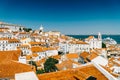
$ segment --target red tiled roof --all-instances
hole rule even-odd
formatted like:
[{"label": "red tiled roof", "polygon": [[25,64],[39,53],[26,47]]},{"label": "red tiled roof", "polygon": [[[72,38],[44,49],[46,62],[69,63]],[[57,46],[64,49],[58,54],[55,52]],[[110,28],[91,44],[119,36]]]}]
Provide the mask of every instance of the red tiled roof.
[{"label": "red tiled roof", "polygon": [[79,55],[85,59],[90,55],[88,52],[83,52]]},{"label": "red tiled roof", "polygon": [[28,42],[32,45],[37,45],[44,44],[44,42]]},{"label": "red tiled roof", "polygon": [[11,43],[16,43],[21,42],[17,39],[8,39],[8,42]]},{"label": "red tiled roof", "polygon": [[108,80],[100,71],[99,73],[99,69],[98,71],[93,65],[86,65],[88,66],[84,66],[79,68],[71,69],[62,71],[47,73],[38,75],[39,80],[76,80],[76,78],[79,80],[85,80],[89,77],[92,76],[97,78],[97,80]]},{"label": "red tiled roof", "polygon": [[95,38],[94,37],[94,36],[89,36],[89,37],[85,39],[88,40]]},{"label": "red tiled roof", "polygon": [[61,62],[63,63],[57,64],[56,63],[56,67],[60,70],[63,70],[63,68],[70,69],[74,68],[73,67],[72,61],[68,60],[64,61]]},{"label": "red tiled roof", "polygon": [[0,63],[5,62],[3,61],[14,60],[18,61],[18,57],[20,56],[21,52],[21,50],[15,50],[11,51],[0,51]]},{"label": "red tiled roof", "polygon": [[3,64],[0,64],[0,78],[8,77],[9,78],[14,77],[16,73],[26,72],[30,71],[34,71],[30,65],[23,64],[18,62],[10,61],[6,61],[8,62],[4,62]]},{"label": "red tiled roof", "polygon": [[0,38],[0,40],[6,40],[10,43],[15,42],[13,43],[20,42],[18,39],[12,38],[14,39],[4,38]]},{"label": "red tiled roof", "polygon": [[95,52],[91,52],[89,56],[87,57],[90,61],[91,60],[97,57],[99,55]]},{"label": "red tiled roof", "polygon": [[31,50],[33,53],[36,52],[43,52],[43,50],[44,52],[43,47],[37,46],[33,47],[32,46]]},{"label": "red tiled roof", "polygon": [[20,47],[25,47],[30,48],[29,45],[27,45],[23,44],[25,45],[20,45]]},{"label": "red tiled roof", "polygon": [[16,50],[12,51],[0,51],[0,78],[2,78],[6,77],[10,78],[15,76],[15,73],[27,72],[28,71],[33,71],[34,67],[32,70],[31,66],[17,62],[18,60],[19,55],[20,57],[21,51],[19,50]]},{"label": "red tiled roof", "polygon": [[66,54],[66,56],[68,59],[75,58],[79,58],[79,55],[76,53],[69,53],[71,54]]}]

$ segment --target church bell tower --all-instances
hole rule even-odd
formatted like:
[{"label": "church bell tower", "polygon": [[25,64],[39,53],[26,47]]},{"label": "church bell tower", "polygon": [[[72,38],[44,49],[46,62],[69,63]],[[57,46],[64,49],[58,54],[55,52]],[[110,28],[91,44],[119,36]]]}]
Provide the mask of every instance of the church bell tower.
[{"label": "church bell tower", "polygon": [[102,33],[98,32],[98,40],[101,40],[102,38],[101,34]]}]

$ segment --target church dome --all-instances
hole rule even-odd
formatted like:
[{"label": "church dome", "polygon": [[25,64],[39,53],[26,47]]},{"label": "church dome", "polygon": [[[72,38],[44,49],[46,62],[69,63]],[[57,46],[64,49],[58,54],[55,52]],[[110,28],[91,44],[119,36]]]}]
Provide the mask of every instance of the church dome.
[{"label": "church dome", "polygon": [[40,29],[41,30],[43,30],[43,26],[41,24]]}]

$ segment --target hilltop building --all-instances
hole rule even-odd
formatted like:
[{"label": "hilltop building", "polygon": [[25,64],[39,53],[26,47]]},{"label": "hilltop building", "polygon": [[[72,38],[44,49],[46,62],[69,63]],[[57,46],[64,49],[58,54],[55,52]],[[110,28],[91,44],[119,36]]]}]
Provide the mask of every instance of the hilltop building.
[{"label": "hilltop building", "polygon": [[89,44],[91,50],[92,49],[98,49],[102,48],[102,37],[101,33],[98,33],[98,38],[96,38],[93,36],[89,36],[89,37],[85,39],[85,42]]},{"label": "hilltop building", "polygon": [[3,22],[0,22],[0,28],[7,28],[11,31],[19,31],[21,29],[22,31],[24,27],[19,25],[11,24]]}]

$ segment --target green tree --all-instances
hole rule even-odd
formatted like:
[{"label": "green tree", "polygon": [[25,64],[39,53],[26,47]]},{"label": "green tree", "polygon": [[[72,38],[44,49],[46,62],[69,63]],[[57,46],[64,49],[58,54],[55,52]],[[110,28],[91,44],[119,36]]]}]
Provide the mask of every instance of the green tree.
[{"label": "green tree", "polygon": [[106,44],[104,43],[102,43],[102,48],[106,48]]},{"label": "green tree", "polygon": [[23,28],[24,31],[26,31],[26,28]]},{"label": "green tree", "polygon": [[31,28],[28,28],[28,32],[32,30]]},{"label": "green tree", "polygon": [[58,63],[58,60],[55,59],[50,57],[51,58],[48,58],[44,64],[44,69],[46,73],[50,72],[54,72],[54,71],[58,70],[56,66],[54,65]]},{"label": "green tree", "polygon": [[21,27],[20,26],[19,31],[22,31]]},{"label": "green tree", "polygon": [[29,64],[35,66],[35,67],[37,71],[37,66],[35,62],[33,61],[29,61]]},{"label": "green tree", "polygon": [[32,30],[31,28],[23,28],[24,31],[28,32]]},{"label": "green tree", "polygon": [[39,69],[41,70],[37,70],[36,73],[37,74],[41,74],[45,73],[44,69]]}]

